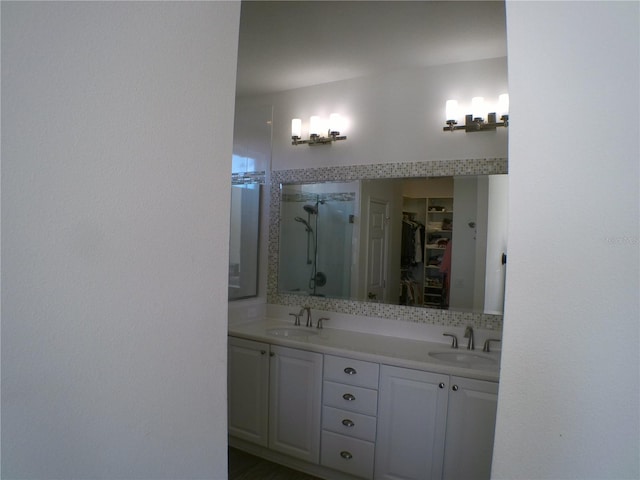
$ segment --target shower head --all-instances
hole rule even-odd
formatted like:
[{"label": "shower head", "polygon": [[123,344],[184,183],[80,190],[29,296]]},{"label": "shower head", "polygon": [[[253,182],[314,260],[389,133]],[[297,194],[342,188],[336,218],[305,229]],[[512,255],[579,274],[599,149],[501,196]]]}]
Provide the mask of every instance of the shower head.
[{"label": "shower head", "polygon": [[316,214],[318,213],[318,209],[317,206],[306,204],[308,205],[304,205],[303,208],[307,213],[312,214]]},{"label": "shower head", "polygon": [[305,226],[308,232],[313,232],[313,230],[307,221],[300,217],[296,217],[293,219],[297,222],[303,223]]}]

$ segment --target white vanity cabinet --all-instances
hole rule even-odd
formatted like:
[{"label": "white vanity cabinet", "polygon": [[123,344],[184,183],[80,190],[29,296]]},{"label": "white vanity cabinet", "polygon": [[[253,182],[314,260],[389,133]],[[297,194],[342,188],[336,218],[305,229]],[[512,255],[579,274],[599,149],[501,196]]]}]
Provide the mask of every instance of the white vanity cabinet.
[{"label": "white vanity cabinet", "polygon": [[474,379],[355,358],[335,354],[337,349],[324,353],[229,336],[229,374],[228,387],[230,443],[271,460],[326,478],[392,480],[489,480],[490,476],[497,404],[498,382]]},{"label": "white vanity cabinet", "polygon": [[268,445],[269,354],[270,350],[269,344],[232,337],[228,338],[228,430],[231,435],[265,447]]},{"label": "white vanity cabinet", "polygon": [[380,372],[378,426],[376,449],[375,480],[419,480],[440,479],[442,474],[442,461],[444,453],[449,376],[416,370],[382,365]]},{"label": "white vanity cabinet", "polygon": [[325,355],[323,393],[322,448],[321,465],[359,477],[369,479],[373,478],[378,392],[378,384],[379,364],[330,355]]},{"label": "white vanity cabinet", "polygon": [[380,372],[380,387],[375,476],[376,480],[425,480],[436,479],[451,480],[470,479],[477,480],[490,479],[498,387],[497,383],[383,365]]},{"label": "white vanity cabinet", "polygon": [[323,354],[237,338],[229,336],[228,347],[228,418],[230,435],[311,463],[319,464]]},{"label": "white vanity cabinet", "polygon": [[271,345],[270,362],[269,393],[269,448],[276,451],[316,464],[319,463],[323,354],[279,346]]},{"label": "white vanity cabinet", "polygon": [[490,478],[497,405],[498,383],[451,376],[449,391],[445,453],[443,480],[469,479],[486,480]]}]

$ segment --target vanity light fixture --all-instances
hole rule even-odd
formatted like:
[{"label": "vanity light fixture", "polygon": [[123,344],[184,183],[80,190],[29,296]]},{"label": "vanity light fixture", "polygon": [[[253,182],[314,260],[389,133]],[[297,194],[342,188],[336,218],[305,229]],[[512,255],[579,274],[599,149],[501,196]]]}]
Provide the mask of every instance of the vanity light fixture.
[{"label": "vanity light fixture", "polygon": [[324,131],[322,118],[315,116],[311,116],[309,124],[309,140],[301,140],[302,128],[302,123],[301,119],[297,118],[292,119],[291,130],[292,145],[306,144],[310,146],[325,144],[329,144],[335,141],[342,140],[346,140],[346,136],[341,136],[340,132],[342,124],[342,117],[338,114],[334,113],[330,115],[327,131],[327,136],[322,136],[320,132]]},{"label": "vanity light fixture", "polygon": [[[508,127],[509,113],[509,98],[508,94],[501,94],[498,99],[497,112],[486,113],[486,121],[483,115],[488,110],[483,97],[473,97],[471,104],[471,114],[465,114],[465,125],[458,125],[459,111],[457,100],[447,100],[445,108],[447,126],[443,127],[443,131],[463,130],[466,132],[493,131],[500,126]],[[497,115],[500,115],[500,122],[497,121]]]}]

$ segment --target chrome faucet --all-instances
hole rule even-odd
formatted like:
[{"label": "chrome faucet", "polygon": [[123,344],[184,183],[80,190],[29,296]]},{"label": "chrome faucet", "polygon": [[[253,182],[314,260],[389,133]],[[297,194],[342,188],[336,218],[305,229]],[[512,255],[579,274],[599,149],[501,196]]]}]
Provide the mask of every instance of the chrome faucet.
[{"label": "chrome faucet", "polygon": [[458,341],[456,335],[455,335],[451,333],[443,333],[443,337],[444,336],[452,337],[452,341],[451,348],[457,349],[458,347]]},{"label": "chrome faucet", "polygon": [[484,344],[483,351],[484,352],[490,352],[490,343],[493,342],[501,342],[501,340],[499,339],[487,339]]},{"label": "chrome faucet", "polygon": [[475,349],[474,340],[474,334],[473,329],[471,326],[467,326],[464,333],[464,338],[469,338],[467,348],[469,350],[473,350]]},{"label": "chrome faucet", "polygon": [[289,315],[295,317],[294,324],[294,326],[299,326],[300,324],[300,317],[302,313],[302,312],[299,314],[293,313],[289,313]]},{"label": "chrome faucet", "polygon": [[323,327],[323,321],[328,321],[329,319],[330,318],[322,317],[324,318],[319,318],[317,322],[317,327],[318,329],[322,329]]},{"label": "chrome faucet", "polygon": [[299,315],[302,316],[306,311],[306,325],[307,327],[311,327],[312,325],[311,308],[308,306],[304,306],[301,310]]}]

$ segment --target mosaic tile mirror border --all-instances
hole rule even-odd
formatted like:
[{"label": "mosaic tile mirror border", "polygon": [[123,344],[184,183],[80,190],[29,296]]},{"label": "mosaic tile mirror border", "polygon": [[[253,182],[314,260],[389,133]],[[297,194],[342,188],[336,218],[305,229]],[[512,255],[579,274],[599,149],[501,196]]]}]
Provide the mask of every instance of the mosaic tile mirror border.
[{"label": "mosaic tile mirror border", "polygon": [[349,181],[365,179],[400,178],[432,176],[479,175],[504,174],[508,173],[508,162],[506,158],[489,158],[487,159],[472,159],[341,166],[271,171],[269,233],[268,248],[267,303],[298,306],[302,303],[316,309],[362,316],[368,316],[444,326],[463,326],[471,324],[478,328],[502,329],[502,315],[450,311],[426,308],[329,298],[277,293],[279,255],[280,211],[280,185],[290,183],[311,183],[335,181]]}]

